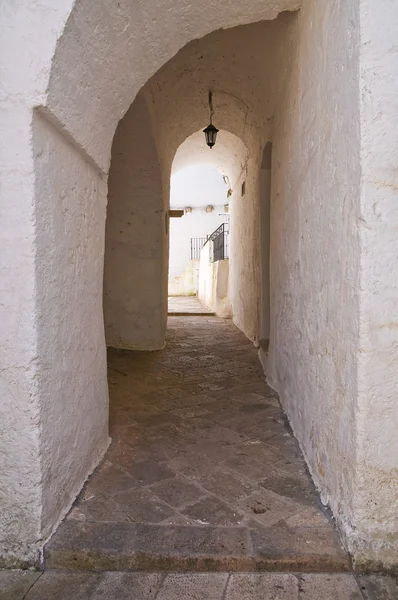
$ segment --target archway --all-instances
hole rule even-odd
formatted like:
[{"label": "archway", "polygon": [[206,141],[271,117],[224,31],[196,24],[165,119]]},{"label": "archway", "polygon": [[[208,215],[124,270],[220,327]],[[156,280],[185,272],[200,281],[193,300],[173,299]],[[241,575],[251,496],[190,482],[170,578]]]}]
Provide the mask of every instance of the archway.
[{"label": "archway", "polygon": [[[105,351],[101,310],[106,181],[112,139],[117,124],[144,83],[184,44],[217,29],[274,17],[281,11],[299,8],[296,2],[221,3],[206,10],[181,1],[166,8],[160,24],[157,5],[121,4],[112,12],[106,2],[95,5],[84,0],[49,11],[44,6],[21,6],[5,15],[17,47],[24,48],[17,71],[4,63],[7,117],[4,128],[6,243],[14,230],[19,252],[4,253],[6,324],[4,447],[7,497],[1,511],[12,516],[0,524],[5,530],[2,554],[18,561],[35,562],[42,542],[58,523],[107,445]],[[307,0],[297,18],[286,19],[274,39],[283,40],[286,60],[280,69],[274,48],[269,48],[278,102],[257,102],[262,95],[242,99],[247,106],[257,105],[273,136],[264,130],[255,140],[259,149],[271,138],[275,160],[271,198],[273,217],[271,255],[279,258],[271,269],[271,319],[280,325],[271,331],[269,371],[272,382],[279,390],[314,477],[341,526],[348,544],[362,560],[390,560],[394,517],[391,491],[395,483],[393,457],[396,440],[384,421],[392,406],[391,382],[396,381],[396,360],[385,360],[386,352],[393,353],[396,336],[388,318],[396,295],[384,256],[395,255],[394,237],[372,208],[375,199],[390,212],[395,190],[392,182],[391,152],[395,139],[386,124],[394,117],[390,83],[395,80],[379,25],[381,21],[389,33],[392,14],[371,2],[358,2],[340,8]],[[163,190],[167,188],[174,147],[169,146],[167,110],[156,113],[154,130],[161,159]],[[367,110],[372,101],[364,83],[367,77],[374,83],[374,93],[391,119],[374,120]],[[382,58],[377,77],[372,74],[375,55]],[[378,244],[371,235],[372,227],[387,243]],[[376,390],[379,398],[377,420],[372,407]],[[374,373],[368,368],[372,360],[383,365]],[[374,326],[388,331],[388,335],[374,335]],[[378,493],[377,515],[373,506],[373,494]],[[245,120],[253,132],[260,124]],[[21,23],[32,24],[29,37]],[[372,44],[359,45],[360,34]],[[193,131],[202,126],[202,116],[194,125]],[[372,150],[369,139],[379,140]]]},{"label": "archway", "polygon": [[223,174],[213,167],[208,165],[193,164],[173,173],[173,168],[170,183],[170,200],[169,269],[168,282],[169,312],[185,312],[177,309],[181,306],[191,307],[199,312],[206,310],[197,299],[199,289],[201,252],[210,235],[228,219],[227,189]]},{"label": "archway", "polygon": [[[242,186],[246,186],[246,181],[248,174],[249,150],[241,139],[229,131],[219,130],[216,146],[210,151],[205,144],[202,130],[190,135],[179,147],[173,159],[172,173],[178,172],[188,165],[211,166],[219,171],[225,178],[225,194],[223,203],[228,209],[228,262],[222,265],[212,265],[206,274],[203,266],[202,277],[209,280],[206,293],[204,283],[200,294],[204,302],[218,314],[232,316],[236,324],[250,337],[255,338],[257,334],[258,324],[255,304],[252,297],[257,295],[256,287],[250,295],[250,290],[255,283],[247,279],[247,275],[244,265],[245,261],[250,260],[256,261],[257,257],[253,253],[256,249],[252,242],[256,228],[256,221],[255,217],[257,204],[256,189],[248,187],[248,195],[245,199],[244,210],[242,202]],[[220,297],[216,291],[218,286],[218,267],[222,269],[220,273],[220,285],[222,278],[223,283],[220,289]],[[239,292],[241,286],[245,286],[247,293],[243,298]]]}]

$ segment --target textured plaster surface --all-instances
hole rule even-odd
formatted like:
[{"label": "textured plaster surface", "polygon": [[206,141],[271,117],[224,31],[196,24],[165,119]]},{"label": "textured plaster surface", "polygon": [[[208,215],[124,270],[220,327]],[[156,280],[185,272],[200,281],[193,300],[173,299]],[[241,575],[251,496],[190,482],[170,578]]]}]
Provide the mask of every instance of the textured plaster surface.
[{"label": "textured plaster surface", "polygon": [[41,517],[42,513],[39,414],[38,368],[37,303],[35,283],[35,265],[34,168],[31,143],[32,106],[43,101],[56,42],[71,5],[60,3],[57,16],[58,22],[49,26],[48,14],[54,12],[53,3],[44,1],[39,3],[5,3],[0,12],[0,74],[2,90],[0,96],[0,126],[1,130],[0,161],[0,345],[0,490],[0,562],[10,566],[14,564],[35,563],[38,558],[36,550],[41,541]]},{"label": "textured plaster surface", "polygon": [[[229,258],[230,262],[229,285],[229,295],[234,323],[252,340],[257,343],[259,337],[260,321],[261,280],[259,222],[260,218],[259,205],[259,168],[260,152],[256,147],[256,154],[250,153],[230,202],[230,245]],[[242,185],[245,189],[245,193],[242,192]]]},{"label": "textured plaster surface", "polygon": [[[280,12],[297,9],[301,4],[296,0],[244,0],[237,2],[230,0],[221,3],[215,0],[207,0],[199,4],[183,0],[164,0],[160,9],[157,0],[140,0],[133,3],[128,0],[121,0],[116,7],[108,0],[102,0],[94,4],[89,0],[77,0],[65,25],[65,12],[54,17],[65,27],[53,58],[47,103],[50,109],[73,136],[104,169],[109,163],[111,142],[118,122],[130,105],[139,90],[157,70],[169,60],[179,49],[192,40],[198,39],[215,30],[275,18]],[[74,90],[66,94],[65,90]]]},{"label": "textured plaster surface", "polygon": [[359,243],[356,218],[358,214],[360,173],[359,156],[358,39],[359,12],[357,4],[314,2],[309,1],[301,11],[291,42],[292,64],[288,83],[276,116],[273,139],[271,207],[271,331],[267,373],[270,384],[278,390],[296,435],[303,449],[315,481],[340,522],[353,519],[352,503],[356,455],[357,344],[359,328],[359,306],[357,294],[359,279]]},{"label": "textured plaster surface", "polygon": [[390,123],[397,110],[395,87],[397,65],[392,23],[396,22],[396,7],[389,3],[362,2],[329,4],[310,1],[302,8],[292,40],[292,52],[300,61],[293,61],[289,83],[277,113],[273,135],[271,218],[271,338],[267,369],[269,381],[278,391],[325,502],[329,503],[358,565],[393,567],[398,561],[397,538],[397,465],[396,340],[395,312],[396,300],[395,270],[396,236],[394,228],[397,192],[395,182],[397,136]]},{"label": "textured plaster surface", "polygon": [[[33,147],[35,166],[37,199],[36,204],[36,279],[38,340],[37,345],[37,384],[40,397],[40,448],[42,511],[42,536],[46,538],[75,498],[88,475],[98,462],[108,445],[108,399],[101,288],[103,269],[105,200],[106,180],[88,162],[82,161],[70,143],[40,114],[35,113],[33,127],[34,140]],[[77,178],[84,186],[84,195],[74,183]],[[75,308],[84,296],[85,300],[78,313]],[[57,190],[56,196],[50,190]],[[84,322],[84,336],[81,330]]]},{"label": "textured plaster surface", "polygon": [[[0,268],[0,333],[0,477],[2,484],[0,488],[0,556],[5,558],[6,566],[12,566],[14,560],[35,561],[37,557],[31,550],[40,538],[41,498],[39,452],[39,411],[36,380],[37,336],[35,319],[34,282],[34,211],[33,192],[34,179],[33,166],[29,150],[30,113],[22,108],[14,113],[11,106],[3,105],[0,114],[2,141],[0,145],[1,167],[0,205],[1,237]],[[18,143],[25,143],[25,150],[18,148]]]},{"label": "textured plaster surface", "polygon": [[259,208],[260,218],[259,222],[260,248],[261,280],[261,301],[260,312],[259,335],[259,343],[265,346],[268,342],[270,333],[270,232],[270,220],[271,174],[271,162],[272,146],[269,142],[264,146],[259,179]]},{"label": "textured plaster surface", "polygon": [[360,4],[361,31],[360,60],[361,199],[359,230],[361,242],[360,317],[360,336],[358,360],[357,445],[357,461],[353,507],[356,528],[350,534],[358,562],[398,565],[398,422],[397,382],[398,374],[398,318],[397,295],[398,268],[397,264],[398,242],[398,130],[392,124],[398,117],[398,50],[396,44],[396,24],[398,20],[398,6],[394,2],[362,0]]},{"label": "textured plaster surface", "polygon": [[104,317],[107,346],[146,350],[160,349],[164,343],[167,308],[167,251],[168,237],[166,229],[166,201],[163,194],[162,177],[156,147],[145,97],[140,93],[117,128],[112,151],[112,158],[108,184],[108,200],[106,230],[106,246],[104,272]]}]

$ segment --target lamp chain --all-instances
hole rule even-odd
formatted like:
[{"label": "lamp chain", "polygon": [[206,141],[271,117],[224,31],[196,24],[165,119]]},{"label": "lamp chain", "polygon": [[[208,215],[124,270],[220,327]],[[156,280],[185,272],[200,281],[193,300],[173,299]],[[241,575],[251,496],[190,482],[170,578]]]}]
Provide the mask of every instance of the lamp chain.
[{"label": "lamp chain", "polygon": [[212,125],[212,121],[214,113],[213,105],[212,100],[212,92],[213,91],[209,90],[209,94],[208,98],[209,100],[210,118],[210,122]]}]

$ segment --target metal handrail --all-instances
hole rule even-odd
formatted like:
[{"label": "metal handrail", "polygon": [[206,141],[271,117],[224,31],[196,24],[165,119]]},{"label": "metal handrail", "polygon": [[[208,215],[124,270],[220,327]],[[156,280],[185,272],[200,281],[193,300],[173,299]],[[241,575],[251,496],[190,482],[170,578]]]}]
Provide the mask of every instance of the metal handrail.
[{"label": "metal handrail", "polygon": [[229,223],[223,223],[207,237],[207,239],[204,245],[209,242],[213,242],[211,246],[210,253],[210,261],[214,262],[228,258],[228,243],[229,227]]},{"label": "metal handrail", "polygon": [[229,233],[229,223],[224,222],[226,223],[223,223],[215,230],[209,235],[207,237],[206,241],[204,245],[210,241],[213,241],[216,237],[222,233]]}]

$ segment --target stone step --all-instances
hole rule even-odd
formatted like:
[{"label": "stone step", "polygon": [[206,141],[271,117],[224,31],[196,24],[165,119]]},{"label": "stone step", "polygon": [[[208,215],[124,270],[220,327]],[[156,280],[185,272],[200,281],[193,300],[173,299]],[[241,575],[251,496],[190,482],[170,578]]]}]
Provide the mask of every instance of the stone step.
[{"label": "stone step", "polygon": [[196,572],[223,571],[235,572],[266,571],[295,572],[338,572],[351,570],[350,559],[342,548],[337,535],[331,535],[330,528],[284,528],[278,531],[273,528],[265,528],[261,531],[250,532],[244,527],[182,526],[125,523],[65,521],[46,546],[44,556],[46,569],[71,569],[101,571],[189,571]]},{"label": "stone step", "polygon": [[398,596],[398,586],[391,577],[348,573],[298,573],[294,574],[282,573],[203,573],[87,572],[64,570],[54,570],[43,573],[24,571],[0,571],[0,599],[5,600],[100,600],[192,600],[321,600],[396,600]]}]

